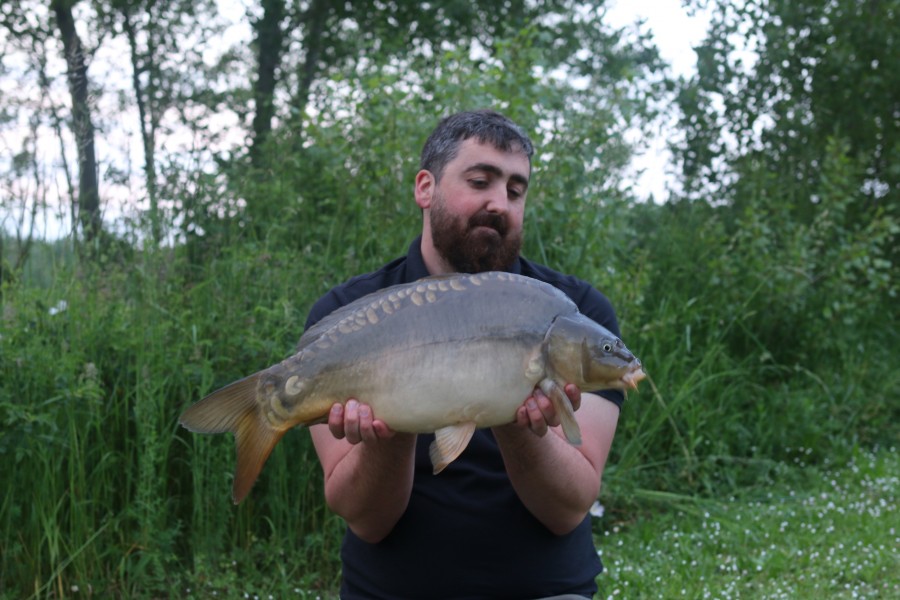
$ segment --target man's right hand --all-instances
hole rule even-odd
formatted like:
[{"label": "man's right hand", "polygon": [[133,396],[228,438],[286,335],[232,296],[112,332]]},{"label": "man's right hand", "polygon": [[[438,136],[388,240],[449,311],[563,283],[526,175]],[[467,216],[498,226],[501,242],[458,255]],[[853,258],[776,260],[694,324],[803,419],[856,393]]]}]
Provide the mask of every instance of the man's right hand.
[{"label": "man's right hand", "polygon": [[361,442],[372,442],[381,439],[391,439],[396,434],[382,421],[374,418],[371,407],[366,404],[362,404],[355,399],[349,399],[345,404],[335,403],[329,412],[328,421],[329,430],[336,439],[345,439],[351,444],[357,444]]},{"label": "man's right hand", "polygon": [[369,543],[375,543],[383,539],[393,528],[408,505],[414,477],[416,434],[394,432],[382,421],[375,419],[371,407],[353,398],[346,402],[333,405],[329,412],[327,424],[313,425],[309,430],[325,476],[325,498],[329,508],[342,517],[357,536]]}]

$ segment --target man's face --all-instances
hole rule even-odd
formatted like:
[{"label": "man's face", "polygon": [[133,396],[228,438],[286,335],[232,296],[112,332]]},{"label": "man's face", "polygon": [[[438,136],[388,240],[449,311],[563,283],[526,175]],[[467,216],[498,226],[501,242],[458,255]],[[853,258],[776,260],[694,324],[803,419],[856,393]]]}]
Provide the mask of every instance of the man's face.
[{"label": "man's face", "polygon": [[480,144],[477,140],[469,139],[461,144],[458,155],[446,165],[440,182],[435,184],[429,215],[433,245],[444,259],[458,272],[479,272],[504,269],[510,266],[518,255],[521,248],[525,201],[530,172],[529,159],[521,152],[506,153],[498,150],[489,144]]}]

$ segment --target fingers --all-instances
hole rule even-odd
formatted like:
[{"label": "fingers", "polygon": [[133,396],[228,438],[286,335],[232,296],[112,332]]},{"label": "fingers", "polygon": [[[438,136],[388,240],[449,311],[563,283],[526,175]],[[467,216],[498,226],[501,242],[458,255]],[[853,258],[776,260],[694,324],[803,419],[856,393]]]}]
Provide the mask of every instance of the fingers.
[{"label": "fingers", "polygon": [[[528,398],[516,413],[516,421],[519,426],[527,427],[538,436],[545,436],[549,428],[559,426],[561,421],[556,409],[552,402],[543,392],[540,388],[535,388],[533,396]],[[578,410],[581,403],[581,392],[578,386],[571,384],[567,384],[564,390],[572,405],[574,410]]]},{"label": "fingers", "polygon": [[548,431],[548,423],[545,415],[541,409],[538,399],[535,396],[527,400],[525,404],[525,410],[528,421],[528,425],[532,432],[542,438]]},{"label": "fingers", "polygon": [[552,403],[548,397],[539,389],[535,389],[533,396],[527,399],[523,405],[517,412],[517,423],[522,426],[527,426],[532,432],[541,437],[545,436],[550,427],[559,426],[559,419]]},{"label": "fingers", "polygon": [[366,441],[374,441],[380,438],[388,438],[393,436],[393,431],[382,421],[374,419],[372,411],[368,405],[359,403],[356,399],[350,399],[344,404],[337,403],[333,405],[329,414],[328,423],[329,429],[336,439],[346,439],[351,445]]},{"label": "fingers", "polygon": [[342,439],[345,437],[344,432],[344,421],[343,417],[344,413],[343,404],[335,403],[330,410],[328,418],[328,427],[333,436],[338,439]]},{"label": "fingers", "polygon": [[371,410],[368,405],[361,404],[357,401],[352,399],[345,404],[344,413],[344,430],[347,440],[352,444],[356,444],[362,441],[371,441],[377,439],[372,424],[373,419]]},{"label": "fingers", "polygon": [[581,401],[581,391],[579,387],[574,384],[565,384],[564,390],[572,404],[573,410],[577,411],[580,407]]}]

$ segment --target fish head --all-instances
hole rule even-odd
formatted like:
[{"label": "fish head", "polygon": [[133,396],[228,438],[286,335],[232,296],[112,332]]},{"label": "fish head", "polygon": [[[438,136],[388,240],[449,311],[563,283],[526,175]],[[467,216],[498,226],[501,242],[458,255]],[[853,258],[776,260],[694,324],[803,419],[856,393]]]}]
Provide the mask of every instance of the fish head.
[{"label": "fish head", "polygon": [[545,345],[546,358],[555,372],[568,383],[574,383],[583,389],[637,389],[637,383],[646,377],[640,360],[629,350],[618,336],[581,314],[556,318],[548,333]]}]

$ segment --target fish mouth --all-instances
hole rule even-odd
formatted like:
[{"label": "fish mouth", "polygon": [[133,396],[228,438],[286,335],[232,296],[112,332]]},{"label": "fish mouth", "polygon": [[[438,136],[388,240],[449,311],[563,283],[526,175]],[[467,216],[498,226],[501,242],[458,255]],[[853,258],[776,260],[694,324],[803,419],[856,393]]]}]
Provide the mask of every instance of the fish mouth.
[{"label": "fish mouth", "polygon": [[647,377],[647,375],[640,364],[635,369],[622,376],[621,380],[626,388],[636,390],[638,387],[638,383]]}]

